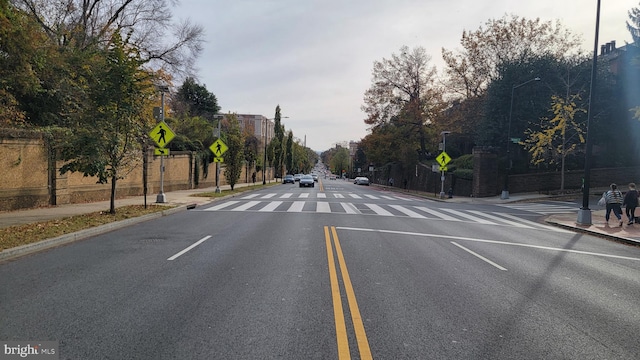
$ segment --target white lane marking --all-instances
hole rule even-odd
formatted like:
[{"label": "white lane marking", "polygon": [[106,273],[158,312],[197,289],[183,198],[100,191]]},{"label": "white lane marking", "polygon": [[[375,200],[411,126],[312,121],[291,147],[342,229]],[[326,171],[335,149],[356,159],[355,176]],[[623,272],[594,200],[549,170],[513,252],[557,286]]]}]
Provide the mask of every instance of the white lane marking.
[{"label": "white lane marking", "polygon": [[301,212],[304,206],[305,201],[294,201],[287,211],[288,212]]},{"label": "white lane marking", "polygon": [[376,214],[384,216],[393,216],[393,214],[379,206],[380,205],[372,204],[363,204],[375,212]]},{"label": "white lane marking", "polygon": [[233,209],[233,211],[244,211],[260,203],[260,201],[250,201]]},{"label": "white lane marking", "polygon": [[339,194],[338,193],[334,194],[334,197],[337,198],[344,198],[344,195],[343,194]]},{"label": "white lane marking", "polygon": [[274,211],[279,205],[283,203],[282,201],[273,201],[271,202],[261,209],[259,211],[263,212]]},{"label": "white lane marking", "polygon": [[473,255],[486,262],[502,271],[507,271],[507,269],[488,259],[465,247],[460,245],[457,243],[452,241],[451,243],[460,248]]},{"label": "white lane marking", "polygon": [[[496,216],[478,211],[473,210],[469,210],[469,212],[473,213],[480,216],[484,216],[484,217],[504,223],[512,226],[524,228],[532,229],[533,227],[523,224],[520,222],[513,221],[509,220]],[[494,214],[499,215],[498,213],[494,213]]]},{"label": "white lane marking", "polygon": [[319,198],[325,198],[327,197],[326,194],[327,193],[318,193],[317,196]]},{"label": "white lane marking", "polygon": [[351,203],[342,203],[341,201],[340,205],[341,204],[346,213],[351,214],[360,214],[360,211]]},{"label": "white lane marking", "polygon": [[189,251],[197,246],[212,237],[210,235],[205,237],[188,247],[174,255],[167,259],[168,261],[172,261]]},{"label": "white lane marking", "polygon": [[362,197],[358,196],[360,195],[350,193],[349,196],[355,199],[362,199]]},{"label": "white lane marking", "polygon": [[301,193],[299,196],[299,198],[307,198],[309,197],[309,193]]},{"label": "white lane marking", "polygon": [[336,229],[341,230],[367,232],[374,232],[422,237],[430,237],[459,240],[493,244],[514,246],[521,247],[563,252],[586,255],[627,260],[636,261],[640,261],[640,258],[622,256],[591,252],[544,246],[517,243],[513,243],[501,241],[455,236],[436,234],[426,234],[422,233],[387,230],[369,229],[363,228],[341,227],[336,227]]},{"label": "white lane marking", "polygon": [[394,197],[383,195],[385,196],[381,196],[381,198],[389,200],[395,200],[399,199]]},{"label": "white lane marking", "polygon": [[449,209],[442,209],[440,210],[445,211],[455,215],[478,223],[490,225],[497,225],[497,224],[491,221],[474,216],[460,211]]},{"label": "white lane marking", "polygon": [[398,205],[388,205],[391,207],[403,213],[412,218],[418,218],[425,219],[426,217],[402,206]]},{"label": "white lane marking", "polygon": [[443,220],[452,221],[461,221],[461,220],[439,212],[435,210],[429,208],[423,207],[415,207],[419,210],[430,214],[439,218]]},{"label": "white lane marking", "polygon": [[268,194],[261,197],[261,199],[268,199],[273,197],[277,194],[275,193],[270,193],[272,194]]},{"label": "white lane marking", "polygon": [[232,205],[239,203],[239,201],[231,201],[224,203],[214,206],[204,209],[204,211],[214,211],[219,210]]},{"label": "white lane marking", "polygon": [[316,212],[321,213],[330,213],[331,211],[330,207],[328,202],[317,202],[316,205]]},{"label": "white lane marking", "polygon": [[287,193],[283,194],[280,198],[289,198],[294,194],[292,193]]},{"label": "white lane marking", "polygon": [[242,199],[251,199],[256,197],[260,195],[260,194],[255,193],[257,194],[252,194],[242,197]]},{"label": "white lane marking", "polygon": [[549,230],[556,232],[567,233],[573,233],[573,232],[559,228],[543,224],[520,218],[516,216],[510,214],[502,213],[497,213],[501,216],[515,220],[525,224],[528,224],[537,228],[541,228]]},{"label": "white lane marking", "polygon": [[370,199],[376,200],[380,199],[379,198],[373,195],[364,194],[366,195],[363,195]]}]

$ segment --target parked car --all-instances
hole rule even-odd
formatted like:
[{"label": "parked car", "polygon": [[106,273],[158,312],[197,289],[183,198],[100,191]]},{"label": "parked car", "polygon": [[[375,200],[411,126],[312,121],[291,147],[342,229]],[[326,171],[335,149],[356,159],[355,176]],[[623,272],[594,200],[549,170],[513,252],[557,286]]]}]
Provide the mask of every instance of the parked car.
[{"label": "parked car", "polygon": [[310,175],[302,175],[299,181],[299,187],[306,187],[311,186],[309,187],[314,187],[315,183],[312,176]]},{"label": "parked car", "polygon": [[369,179],[366,177],[359,177],[355,179],[355,184],[360,185],[364,185],[369,186]]},{"label": "parked car", "polygon": [[295,184],[295,180],[293,175],[285,175],[285,177],[283,179],[283,184],[292,183],[290,184]]}]

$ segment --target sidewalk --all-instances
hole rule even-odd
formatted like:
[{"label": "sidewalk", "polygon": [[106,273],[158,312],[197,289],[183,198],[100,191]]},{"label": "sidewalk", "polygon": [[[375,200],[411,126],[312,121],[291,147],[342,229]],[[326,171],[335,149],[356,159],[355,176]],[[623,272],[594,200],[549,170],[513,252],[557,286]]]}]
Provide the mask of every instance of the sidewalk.
[{"label": "sidewalk", "polygon": [[[25,245],[25,249],[7,249],[0,252],[0,260],[36,251],[53,246],[90,237],[138,222],[184,210],[193,206],[200,206],[211,202],[221,200],[208,197],[196,196],[199,194],[215,192],[215,187],[174,191],[165,193],[166,202],[161,204],[174,207],[170,210],[154,214],[146,215],[139,219],[130,219],[67,235],[34,244]],[[613,215],[609,226],[605,222],[605,209],[592,209],[592,225],[577,225],[577,213],[555,214],[542,218],[541,221],[576,232],[585,233],[629,244],[640,245],[640,224],[627,225],[625,220],[623,227],[619,227],[617,221]],[[72,204],[8,212],[0,212],[0,229],[16,225],[39,222],[102,211],[109,211],[110,201],[101,201],[92,203]],[[548,195],[524,193],[526,194],[510,194],[510,199],[502,199],[498,196],[485,198],[457,197],[441,199],[430,196],[425,197],[433,200],[443,202],[486,204],[500,204],[548,199],[553,199]],[[119,199],[115,201],[116,208],[131,205],[144,205],[145,201],[144,195]],[[147,205],[155,205],[158,194],[147,195],[146,201]],[[389,188],[382,186],[387,191],[402,191],[397,188]],[[403,192],[410,195],[422,195],[415,192]],[[220,186],[221,190],[227,190],[231,188],[227,186]],[[236,187],[243,187],[251,184],[237,184]]]}]

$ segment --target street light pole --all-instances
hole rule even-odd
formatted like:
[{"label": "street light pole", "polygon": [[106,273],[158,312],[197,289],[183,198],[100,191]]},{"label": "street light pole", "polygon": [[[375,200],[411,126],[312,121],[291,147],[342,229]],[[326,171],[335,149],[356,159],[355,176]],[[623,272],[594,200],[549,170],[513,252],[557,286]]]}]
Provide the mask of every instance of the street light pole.
[{"label": "street light pole", "polygon": [[514,91],[518,88],[530,83],[534,81],[539,81],[541,80],[538,76],[523,83],[516,85],[515,84],[512,86],[509,115],[508,126],[507,142],[506,146],[507,158],[507,164],[503,190],[501,195],[501,199],[509,199],[509,192],[508,188],[509,176],[511,171],[512,165],[512,161],[510,152],[511,134],[512,114],[514,98]]},{"label": "street light pole", "polygon": [[589,128],[593,118],[593,109],[595,85],[597,77],[597,57],[599,32],[600,10],[601,1],[597,0],[597,5],[596,20],[595,33],[594,50],[592,64],[590,91],[588,109],[587,130],[585,156],[584,180],[583,193],[583,201],[582,206],[578,212],[577,223],[581,225],[592,225],[591,211],[589,207],[590,172],[591,168],[592,138]]}]

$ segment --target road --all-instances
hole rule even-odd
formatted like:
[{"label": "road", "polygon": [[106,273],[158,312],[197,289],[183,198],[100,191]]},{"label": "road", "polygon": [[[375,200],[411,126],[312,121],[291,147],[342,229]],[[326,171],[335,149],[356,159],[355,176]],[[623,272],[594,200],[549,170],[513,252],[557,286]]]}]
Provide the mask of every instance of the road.
[{"label": "road", "polygon": [[[345,182],[325,180],[322,187],[300,188],[296,185],[280,185],[154,220],[86,240],[0,264],[0,340],[59,341],[61,359],[547,359],[638,359],[640,352],[637,336],[640,332],[640,249],[556,228],[538,222],[540,207],[442,203]],[[563,205],[550,203],[548,212]]]}]

